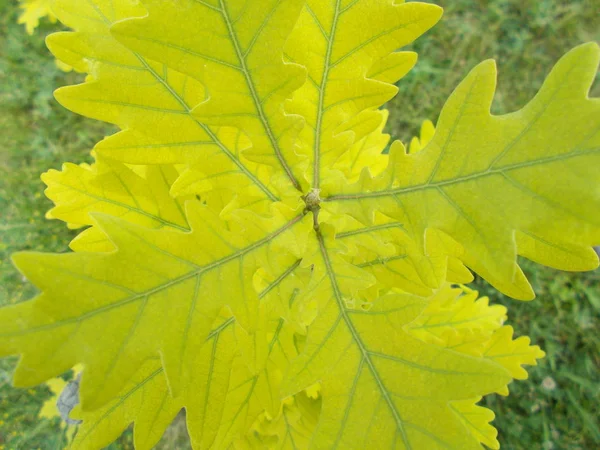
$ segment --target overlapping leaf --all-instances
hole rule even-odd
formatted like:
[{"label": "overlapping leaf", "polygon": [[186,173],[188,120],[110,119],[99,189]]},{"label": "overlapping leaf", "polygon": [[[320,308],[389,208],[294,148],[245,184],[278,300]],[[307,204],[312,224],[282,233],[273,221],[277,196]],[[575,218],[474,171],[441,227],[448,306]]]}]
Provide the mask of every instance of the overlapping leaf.
[{"label": "overlapping leaf", "polygon": [[[111,158],[134,164],[187,164],[194,168],[194,193],[209,196],[236,198],[239,206],[262,204],[268,210],[265,200],[275,200],[283,194],[271,183],[272,169],[249,161],[242,154],[243,150],[251,145],[246,137],[233,127],[209,126],[192,116],[192,109],[207,99],[206,87],[195,78],[184,74],[167,65],[153,61],[120,44],[110,33],[112,24],[125,18],[145,15],[145,9],[135,2],[114,2],[107,0],[76,2],[69,0],[55,0],[54,10],[62,22],[76,30],[68,33],[56,33],[48,38],[48,46],[59,59],[90,75],[85,84],[59,89],[55,97],[65,106],[82,115],[117,124],[123,131],[99,143],[95,151]],[[190,184],[189,178],[175,187],[184,193]]]},{"label": "overlapping leaf", "polygon": [[366,226],[346,215],[339,220],[331,219],[336,225],[338,232],[336,239],[349,248],[348,253],[352,255],[349,260],[353,264],[375,274],[380,288],[400,288],[404,291],[427,297],[433,294],[434,290],[442,286],[446,280],[457,283],[472,282],[472,275],[457,257],[462,251],[441,234],[431,234],[429,241],[431,250],[430,255],[425,256],[412,239],[407,234],[402,223],[379,214],[376,217],[374,225]]},{"label": "overlapping leaf", "polygon": [[319,189],[331,168],[342,170],[349,176],[387,157],[381,155],[385,142],[381,142],[378,154],[371,161],[363,160],[348,165],[349,149],[355,141],[359,141],[370,131],[377,130],[387,117],[375,110],[396,94],[397,89],[393,84],[410,70],[416,61],[416,54],[394,51],[411,42],[435,24],[441,16],[441,9],[434,5],[385,1],[330,1],[308,0],[285,48],[288,59],[307,68],[308,80],[295,94],[288,107],[290,111],[300,114],[307,120],[302,132],[299,152],[310,157],[311,163],[306,174],[312,188]]},{"label": "overlapping leaf", "polygon": [[184,210],[184,199],[174,199],[168,193],[179,172],[172,166],[151,166],[143,167],[143,176],[136,173],[125,165],[115,161],[100,159],[94,166],[65,164],[62,171],[51,170],[42,175],[42,179],[48,187],[45,194],[57,205],[47,213],[47,217],[63,220],[75,228],[91,225],[70,244],[71,248],[76,251],[109,251],[115,248],[107,237],[96,225],[89,213],[102,213],[121,218],[130,222],[150,228],[164,228],[189,232]]},{"label": "overlapping leaf", "polygon": [[[254,332],[248,333],[228,314],[221,314],[199,351],[190,362],[196,370],[190,375],[189,390],[185,389],[175,398],[171,397],[160,361],[154,360],[147,362],[113,401],[98,409],[81,413],[84,423],[74,444],[75,448],[84,448],[111,443],[132,421],[136,424],[134,437],[136,448],[152,448],[178,411],[184,406],[192,444],[199,448],[225,448],[233,442],[245,438],[252,440],[254,424],[267,416],[278,420],[261,430],[260,440],[283,429],[292,434],[307,433],[300,425],[303,419],[294,418],[289,430],[283,423],[298,415],[295,399],[289,399],[283,404],[279,397],[280,383],[290,361],[297,356],[296,337],[301,335],[291,321],[301,322],[306,313],[299,308],[289,309],[309,273],[295,263],[277,277],[264,274],[256,282],[260,302],[258,323]],[[305,394],[298,395],[300,406],[306,403]],[[318,416],[318,410],[312,414]]]},{"label": "overlapping leaf", "polygon": [[[271,252],[277,252],[279,266],[288,267],[302,255],[302,239],[312,224],[300,213],[284,208],[265,219],[250,213],[242,213],[231,228],[198,202],[188,202],[187,219],[192,231],[188,233],[142,228],[106,215],[95,216],[96,221],[119,251],[103,254],[78,253],[63,255],[23,254],[15,256],[16,265],[44,292],[36,300],[0,310],[3,325],[0,349],[3,354],[17,349],[24,354],[14,379],[20,384],[35,384],[80,362],[86,364],[86,375],[82,384],[83,405],[92,409],[119,392],[125,382],[146,359],[161,354],[171,389],[176,393],[195,369],[189,360],[208,332],[216,314],[225,305],[229,306],[245,327],[255,327],[259,297],[253,286],[253,277],[259,267],[265,267]],[[88,300],[75,302],[63,308],[60,298],[79,298],[83,293]]]},{"label": "overlapping leaf", "polygon": [[[489,305],[487,297],[478,298],[478,293],[465,288],[454,289],[446,285],[431,298],[421,315],[408,326],[409,332],[423,341],[433,343],[458,352],[495,361],[507,369],[514,379],[527,379],[527,373],[521,366],[525,364],[536,365],[536,361],[545,355],[538,346],[531,345],[528,337],[523,336],[513,340],[513,327],[504,325],[506,308],[500,305]],[[503,388],[500,392],[508,395],[508,390]]]},{"label": "overlapping leaf", "polygon": [[408,156],[399,142],[394,145],[389,170],[375,179],[366,172],[357,184],[348,186],[334,180],[324,188],[328,208],[350,214],[366,222],[371,220],[375,209],[403,222],[410,236],[424,249],[426,230],[440,229],[464,247],[463,261],[502,291],[516,298],[530,299],[534,294],[516,262],[517,253],[544,264],[566,270],[589,270],[598,266],[598,258],[591,246],[600,241],[600,196],[596,187],[600,179],[596,168],[600,162],[600,101],[588,98],[588,90],[595,77],[600,56],[598,44],[590,43],[574,49],[559,61],[534,99],[522,110],[503,116],[492,116],[489,111],[495,89],[496,71],[494,62],[488,61],[476,67],[456,90],[443,109],[434,137],[424,149]]},{"label": "overlapping leaf", "polygon": [[[298,20],[278,20],[279,16],[298,14],[304,2],[296,0],[279,1],[265,0],[250,3],[242,1],[222,1],[212,4],[184,0],[176,2],[146,2],[150,15],[140,21],[129,21],[116,27],[115,32],[121,41],[150,57],[195,77],[201,74],[211,96],[209,100],[195,109],[194,115],[204,122],[238,126],[250,136],[254,145],[246,154],[254,160],[271,164],[275,153],[293,185],[307,190],[307,180],[312,188],[319,188],[319,170],[335,163],[350,146],[381,126],[386,116],[373,110],[395,95],[396,88],[392,85],[412,67],[416,59],[414,53],[392,53],[398,48],[409,43],[435,24],[442,12],[434,5],[415,4],[397,5],[387,1],[365,2],[306,2]],[[306,66],[308,80],[285,108],[296,115],[284,115],[280,101],[305,81],[298,69]],[[184,25],[156,39],[165,17]],[[198,26],[213,39],[190,39],[185,30]],[[286,44],[285,56],[293,65],[277,62],[287,33],[296,24]],[[299,148],[295,150],[295,138],[300,129]],[[306,120],[304,128],[298,121],[300,115]],[[223,45],[214,45],[213,38],[218,40]],[[295,153],[305,157],[304,163]]]},{"label": "overlapping leaf", "polygon": [[406,326],[421,314],[426,304],[423,298],[402,294],[390,294],[379,299],[373,304],[361,302],[358,291],[374,281],[368,275],[344,262],[339,252],[323,234],[318,234],[309,247],[315,274],[311,290],[320,301],[320,313],[311,326],[305,351],[294,363],[286,387],[289,394],[317,380],[322,380],[323,404],[320,421],[312,441],[314,448],[413,448],[479,448],[479,441],[465,431],[458,418],[449,407],[449,401],[466,399],[500,390],[511,380],[508,372],[501,366],[483,358],[475,358],[420,341],[405,330]]},{"label": "overlapping leaf", "polygon": [[[189,0],[166,1],[143,1],[149,15],[141,20],[130,20],[113,27],[113,33],[125,44],[149,57],[202,82],[209,94],[204,102],[194,105],[192,114],[195,119],[211,125],[234,126],[247,134],[252,142],[252,152],[246,152],[253,160],[278,168],[292,185],[301,191],[301,163],[294,150],[294,141],[303,121],[301,117],[286,115],[281,102],[304,82],[304,71],[301,66],[284,63],[282,59],[283,44],[295,22],[303,4],[302,0],[259,0],[251,2],[240,0],[208,2]],[[164,26],[165,21],[179,24],[166,30]]]},{"label": "overlapping leaf", "polygon": [[313,398],[303,392],[293,397],[288,398],[285,402],[280,415],[276,418],[260,417],[249,434],[242,440],[235,441],[235,448],[243,450],[250,449],[271,448],[275,450],[309,448],[311,437],[318,422],[320,410],[320,398]]},{"label": "overlapping leaf", "polygon": [[[136,448],[152,448],[161,437],[164,431],[184,405],[180,398],[173,398],[169,392],[164,370],[159,359],[155,358],[144,363],[116,398],[104,406],[91,412],[80,411],[78,416],[84,421],[73,444],[74,448],[104,447],[116,439],[130,423],[135,421],[134,441]],[[226,393],[233,359],[235,355],[235,342],[232,319],[220,318],[220,324],[208,335],[204,344],[195,356],[198,369],[193,375],[194,385],[206,392],[206,395],[196,396],[187,400],[188,413],[198,416],[208,423],[213,422],[222,410],[222,406],[217,400]],[[208,434],[214,434],[208,429]]]},{"label": "overlapping leaf", "polygon": [[411,333],[426,342],[436,343],[445,346],[456,348],[457,339],[466,340],[473,340],[473,335],[480,336],[482,344],[503,324],[506,317],[506,308],[500,305],[490,306],[487,297],[478,298],[478,293],[474,291],[467,291],[465,296],[462,289],[453,289],[446,285],[441,289],[430,299],[426,308],[423,312],[410,326]]}]

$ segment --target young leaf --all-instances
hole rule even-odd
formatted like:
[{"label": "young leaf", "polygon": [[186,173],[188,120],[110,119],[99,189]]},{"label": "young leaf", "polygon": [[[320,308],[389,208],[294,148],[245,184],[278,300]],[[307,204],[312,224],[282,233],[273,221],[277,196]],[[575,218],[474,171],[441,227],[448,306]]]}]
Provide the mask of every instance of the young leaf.
[{"label": "young leaf", "polygon": [[506,308],[500,305],[489,305],[487,297],[478,298],[478,292],[465,289],[453,289],[447,284],[431,298],[426,308],[420,316],[410,324],[410,330],[412,334],[427,342],[437,343],[442,345],[451,343],[456,344],[457,337],[462,336],[464,340],[470,338],[476,331],[482,338],[491,337],[492,333],[502,326],[506,317]]},{"label": "young leaf", "polygon": [[487,344],[483,353],[486,358],[493,360],[501,364],[510,372],[512,377],[516,379],[527,379],[528,375],[526,371],[521,367],[524,364],[536,365],[536,360],[541,358],[546,354],[537,346],[530,346],[530,338],[523,336],[513,341],[513,328],[509,326],[504,326],[497,331]]},{"label": "young leaf", "polygon": [[93,166],[65,164],[62,171],[51,170],[41,176],[47,187],[45,194],[57,205],[47,213],[47,217],[63,220],[75,228],[87,225],[91,226],[73,240],[69,246],[76,251],[110,251],[114,248],[107,236],[95,226],[89,213],[102,213],[121,218],[129,222],[151,228],[164,228],[189,232],[184,210],[184,198],[175,200],[168,194],[172,184],[179,174],[173,166],[149,166],[144,168],[144,176],[140,176],[122,163],[100,158]]},{"label": "young leaf", "polygon": [[[466,295],[456,296],[461,291],[444,285],[430,300],[422,314],[408,326],[409,332],[420,339],[462,353],[493,360],[506,368],[514,379],[527,379],[527,373],[521,365],[536,365],[538,360],[546,354],[537,346],[531,346],[529,338],[523,336],[515,340],[512,339],[513,331],[512,327],[503,325],[505,318],[506,308],[499,305],[489,305],[487,297],[477,298],[477,292],[462,288]],[[499,393],[508,393],[505,386]]]},{"label": "young leaf", "polygon": [[[305,352],[293,363],[286,387],[286,393],[292,393],[318,380],[322,380],[323,410],[311,444],[316,448],[396,448],[399,444],[405,448],[478,448],[478,441],[462,430],[462,425],[448,407],[449,401],[466,399],[502,389],[511,378],[501,366],[481,358],[474,358],[419,341],[403,329],[419,315],[427,303],[422,298],[399,294],[390,294],[379,299],[367,310],[358,307],[357,288],[371,282],[371,278],[345,263],[329,239],[319,233],[310,243],[309,252],[315,275],[312,290],[320,301],[320,312],[310,329]],[[436,417],[436,423],[428,421],[426,417]]]},{"label": "young leaf", "polygon": [[[348,253],[352,255],[349,260],[353,264],[375,275],[381,288],[400,288],[404,291],[428,297],[448,279],[453,276],[448,272],[452,261],[456,261],[455,265],[464,267],[453,255],[452,250],[444,249],[441,253],[424,256],[415,243],[406,233],[402,224],[380,215],[376,219],[376,224],[372,226],[366,226],[351,220],[340,221],[336,224],[341,232],[335,236],[342,244],[351,248]],[[437,246],[432,243],[432,248],[441,248],[441,243]],[[458,278],[450,281],[460,281]]]},{"label": "young leaf", "polygon": [[[251,213],[239,215],[239,224],[228,231],[225,224],[206,208],[191,201],[187,206],[187,219],[192,231],[188,233],[143,228],[105,215],[94,215],[96,222],[119,250],[105,254],[78,253],[65,255],[19,254],[14,257],[16,265],[44,292],[34,301],[0,309],[0,321],[6,324],[1,331],[0,351],[5,354],[18,349],[24,354],[14,377],[18,385],[36,384],[81,362],[86,366],[86,375],[82,382],[82,405],[89,409],[100,406],[119,392],[125,383],[145,360],[161,353],[171,389],[176,393],[193,368],[189,359],[207,335],[216,315],[227,304],[245,327],[253,327],[257,316],[258,296],[253,287],[253,275],[273,251],[278,252],[280,265],[287,268],[300,257],[310,221],[285,207],[266,220]],[[80,298],[83,292],[88,301],[79,301],[67,308],[61,307],[60,298]],[[110,335],[110,342],[101,338]]]},{"label": "young leaf", "polygon": [[505,293],[519,299],[533,299],[532,289],[515,261],[517,253],[544,264],[564,270],[589,270],[598,266],[598,258],[591,246],[600,240],[600,204],[596,190],[589,187],[600,179],[596,168],[600,162],[600,102],[586,96],[595,76],[600,56],[598,44],[591,43],[577,47],[559,61],[534,99],[522,110],[503,116],[492,116],[489,111],[495,89],[496,71],[493,61],[484,62],[474,69],[450,97],[441,114],[434,137],[422,151],[408,156],[399,142],[393,146],[390,166],[384,174],[372,179],[366,172],[359,183],[349,186],[336,181],[324,186],[325,206],[333,211],[348,213],[364,221],[370,221],[375,209],[402,222],[410,235],[425,249],[425,231],[432,228],[443,231],[464,247],[463,262]]},{"label": "young leaf", "polygon": [[[165,377],[157,360],[143,366],[119,396],[105,406],[92,411],[84,411],[81,415],[84,423],[74,447],[111,442],[132,422],[136,422],[134,436],[136,448],[152,448],[178,410],[185,406],[191,443],[200,448],[224,448],[253,427],[260,414],[276,418],[280,430],[295,402],[290,398],[283,407],[279,397],[280,380],[290,361],[297,356],[294,331],[288,321],[280,318],[280,311],[293,300],[306,275],[296,262],[284,273],[262,285],[259,295],[260,303],[257,331],[250,335],[230,317],[222,313],[194,361],[194,366],[200,368],[190,376],[190,391],[185,390],[174,400],[170,397]],[[295,436],[298,432],[295,427],[284,429]],[[202,391],[205,395],[193,395]],[[304,403],[300,394],[298,401]],[[290,316],[299,319],[295,313]],[[265,435],[271,433],[263,429]]]},{"label": "young leaf", "polygon": [[242,440],[235,441],[235,449],[253,449],[268,448],[276,450],[289,450],[305,448],[309,447],[311,438],[319,418],[320,408],[320,399],[311,397],[303,392],[286,400],[279,416],[271,419],[265,415],[260,417],[252,428],[251,433]]},{"label": "young leaf", "polygon": [[[207,99],[206,87],[194,78],[146,58],[116,41],[110,32],[112,24],[125,18],[145,15],[145,9],[133,2],[119,2],[119,8],[114,8],[111,0],[99,0],[92,2],[75,2],[71,0],[55,0],[54,9],[61,21],[75,29],[75,32],[52,34],[46,42],[57,58],[91,75],[84,84],[59,89],[55,94],[58,101],[66,107],[80,114],[119,125],[123,131],[99,143],[95,149],[98,154],[132,164],[189,164],[197,166],[201,160],[201,171],[196,177],[195,194],[231,198],[236,197],[239,207],[254,205],[258,202],[273,201],[284,194],[271,184],[272,170],[248,161],[241,153],[250,142],[231,127],[211,127],[192,116],[192,109]],[[268,211],[268,204],[263,203],[263,210]]]},{"label": "young leaf", "polygon": [[498,450],[501,446],[497,440],[498,431],[489,423],[495,418],[494,413],[488,409],[477,405],[481,398],[472,399],[452,402],[451,407],[457,414],[473,435],[482,443],[491,449]]},{"label": "young leaf", "polygon": [[[385,1],[334,1],[308,0],[285,48],[288,59],[307,68],[308,80],[295,94],[288,107],[290,111],[303,115],[307,123],[302,132],[300,152],[308,156],[311,162],[306,175],[310,181],[312,189],[320,189],[322,181],[327,178],[329,168],[337,162],[353,143],[363,122],[375,119],[375,123],[382,123],[386,117],[374,110],[396,95],[397,89],[393,84],[408,72],[416,61],[415,53],[392,53],[414,40],[435,24],[441,16],[441,9],[434,5]],[[355,168],[347,167],[345,171],[350,175]]]},{"label": "young leaf", "polygon": [[[304,191],[306,187],[302,182],[301,162],[294,150],[294,141],[303,121],[301,117],[284,114],[282,101],[304,82],[304,71],[301,66],[284,63],[282,59],[283,45],[300,12],[303,2],[298,0],[217,1],[212,3],[190,0],[180,0],[169,2],[146,0],[142,2],[147,9],[147,16],[142,19],[122,22],[112,27],[113,35],[129,47],[180,72],[185,73],[203,83],[209,95],[206,101],[195,103],[192,114],[195,119],[210,125],[233,126],[243,131],[252,141],[254,151],[245,153],[252,160],[278,168],[298,191]],[[165,32],[164,26],[165,20],[179,25]]]}]

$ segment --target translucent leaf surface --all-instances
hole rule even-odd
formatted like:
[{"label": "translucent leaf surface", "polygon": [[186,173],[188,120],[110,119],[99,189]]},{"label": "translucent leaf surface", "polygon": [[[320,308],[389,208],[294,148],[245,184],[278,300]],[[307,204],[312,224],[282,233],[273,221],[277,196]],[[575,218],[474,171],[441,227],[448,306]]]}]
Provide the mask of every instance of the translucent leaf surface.
[{"label": "translucent leaf surface", "polygon": [[446,285],[432,297],[422,315],[409,325],[412,334],[427,342],[442,344],[451,342],[455,343],[459,335],[469,339],[474,333],[479,333],[483,336],[489,336],[503,324],[506,317],[506,308],[500,305],[490,306],[487,297],[478,298],[476,291],[467,291],[464,294],[462,289],[453,289]]},{"label": "translucent leaf surface", "polygon": [[[307,81],[295,94],[288,107],[291,112],[301,114],[307,122],[302,131],[299,151],[311,160],[307,175],[312,187],[318,190],[331,167],[344,171],[349,176],[387,157],[375,155],[369,160],[359,160],[347,165],[347,153],[352,145],[365,136],[365,129],[377,130],[388,117],[375,110],[396,94],[397,89],[393,84],[410,70],[416,61],[416,54],[408,52],[393,52],[413,41],[436,23],[442,14],[438,6],[419,3],[390,2],[385,0],[367,1],[332,1],[308,0],[285,48],[285,57],[307,68]],[[385,146],[384,141],[379,144],[379,154]]]},{"label": "translucent leaf surface", "polygon": [[94,166],[65,164],[62,171],[52,170],[42,175],[42,179],[48,187],[45,193],[56,205],[47,213],[47,217],[63,220],[73,227],[90,226],[71,243],[71,248],[76,251],[111,251],[114,247],[104,233],[94,226],[94,221],[89,213],[102,213],[121,218],[129,222],[151,228],[165,228],[173,230],[189,231],[184,210],[184,199],[173,199],[169,194],[172,183],[178,176],[177,170],[172,166],[149,166],[144,168],[144,176],[139,175],[122,163],[101,159]]},{"label": "translucent leaf surface", "polygon": [[356,290],[373,282],[371,277],[343,262],[337,250],[320,234],[310,243],[315,273],[312,290],[320,300],[320,313],[311,326],[305,351],[294,363],[286,387],[286,392],[291,393],[322,379],[323,410],[312,443],[313,448],[364,448],[369,445],[378,448],[479,448],[478,441],[468,434],[448,405],[449,401],[466,399],[501,389],[510,379],[506,370],[501,366],[483,358],[475,358],[422,342],[409,334],[404,327],[421,314],[426,302],[421,298],[404,294],[391,294],[378,299],[373,305],[361,305]]},{"label": "translucent leaf surface", "polygon": [[533,291],[516,263],[517,253],[544,264],[564,270],[589,270],[598,266],[598,258],[591,246],[600,240],[600,191],[596,188],[599,178],[596,168],[600,162],[600,102],[587,96],[590,85],[595,78],[600,52],[597,44],[591,43],[575,48],[559,61],[534,99],[522,110],[503,116],[494,116],[489,113],[496,82],[496,69],[492,60],[477,66],[454,92],[443,109],[434,137],[422,151],[408,156],[400,143],[395,143],[388,171],[374,179],[366,173],[357,184],[349,186],[333,183],[324,188],[328,208],[349,213],[365,221],[370,221],[375,209],[402,222],[410,235],[424,248],[426,231],[431,228],[443,231],[464,247],[463,261],[505,293],[519,299],[532,299]]},{"label": "translucent leaf surface", "polygon": [[242,151],[251,143],[233,128],[218,126],[211,127],[192,116],[192,109],[207,99],[206,87],[196,79],[162,63],[157,63],[120,44],[110,33],[112,24],[127,17],[145,15],[145,9],[134,2],[121,1],[115,9],[111,0],[76,2],[70,0],[56,0],[54,8],[61,21],[77,31],[66,33],[56,33],[48,38],[48,46],[60,60],[91,75],[84,84],[59,89],[55,96],[61,104],[82,115],[117,124],[123,131],[103,141],[96,146],[96,151],[111,158],[134,164],[162,164],[185,163],[196,167],[202,162],[194,194],[243,198],[241,206],[263,200],[276,200],[281,193],[270,182],[272,170],[250,162],[242,155]]},{"label": "translucent leaf surface", "polygon": [[496,438],[498,434],[497,430],[489,424],[495,417],[494,413],[488,409],[477,405],[480,398],[473,399],[452,402],[451,407],[457,413],[464,424],[468,427],[472,434],[478,438],[481,443],[490,448],[496,450],[500,448],[500,445]]},{"label": "translucent leaf surface", "polygon": [[[389,218],[380,215],[375,220],[376,224],[371,226],[365,226],[346,217],[341,221],[335,221],[339,232],[336,236],[340,243],[349,248],[348,253],[352,255],[349,260],[355,265],[375,275],[380,288],[400,288],[405,291],[423,296],[429,296],[448,279],[453,278],[450,269],[469,271],[453,256],[453,250],[443,246],[441,241],[433,243],[435,236],[430,240],[433,250],[431,255],[425,256],[412,239],[407,234],[402,224]],[[455,278],[451,281],[461,281]]]},{"label": "translucent leaf surface", "polygon": [[[140,20],[131,20],[113,27],[113,33],[128,46],[202,82],[209,94],[208,98],[192,110],[193,117],[204,124],[233,126],[245,132],[252,141],[251,159],[278,168],[293,186],[302,191],[301,172],[295,171],[302,166],[294,150],[294,140],[303,122],[301,117],[288,115],[283,112],[282,101],[304,82],[305,73],[301,66],[284,63],[282,58],[284,42],[295,22],[303,3],[298,0],[260,0],[249,2],[242,0],[220,0],[212,3],[192,0],[180,0],[169,2],[149,0],[143,2],[148,11],[148,16]],[[179,25],[168,29],[163,28],[165,21]]]},{"label": "translucent leaf surface", "polygon": [[[278,252],[278,263],[288,267],[301,256],[302,242],[311,224],[301,214],[285,208],[266,220],[251,213],[240,215],[238,231],[226,229],[226,225],[205,207],[193,202],[188,204],[187,220],[192,231],[188,233],[143,228],[105,215],[93,217],[119,250],[106,254],[77,253],[64,255],[19,254],[14,257],[16,264],[43,292],[36,300],[0,310],[3,326],[0,350],[4,353],[18,347],[24,354],[14,379],[20,385],[35,384],[80,362],[86,365],[86,375],[82,383],[82,404],[89,409],[100,405],[121,389],[124,383],[146,359],[161,353],[171,388],[175,393],[193,370],[193,365],[185,361],[203,341],[216,315],[223,306],[229,305],[244,326],[252,328],[256,325],[258,295],[253,286],[253,275],[273,251]],[[88,300],[64,309],[57,299],[76,296],[84,291]],[[245,233],[239,234],[239,226],[243,227]],[[110,335],[110,342],[101,338]]]},{"label": "translucent leaf surface", "polygon": [[[79,416],[83,421],[72,448],[104,447],[116,439],[131,423],[135,421],[134,436],[135,447],[139,449],[151,449],[158,441],[167,427],[175,417],[182,407],[186,406],[187,414],[209,423],[218,425],[219,416],[224,408],[220,399],[226,392],[235,353],[234,320],[220,317],[219,324],[208,335],[204,343],[194,357],[194,362],[200,369],[191,376],[196,389],[206,392],[206,395],[196,396],[189,398],[182,397],[174,398],[170,395],[164,371],[158,358],[150,360],[143,364],[116,398],[101,408],[90,411],[80,411]],[[193,430],[200,436],[206,434],[207,439],[214,439],[214,431],[207,427]]]},{"label": "translucent leaf surface", "polygon": [[[98,409],[81,413],[84,424],[75,443],[76,448],[112,442],[131,422],[135,422],[135,448],[151,448],[180,409],[185,406],[189,433],[194,446],[200,448],[225,448],[248,430],[249,440],[255,423],[265,415],[278,418],[260,431],[264,436],[276,434],[287,420],[293,420],[294,426],[287,430],[295,436],[306,435],[305,425],[302,429],[294,400],[290,399],[284,405],[279,397],[281,379],[289,363],[297,354],[294,337],[295,331],[281,315],[291,318],[298,316],[298,312],[282,313],[295,297],[307,274],[295,263],[277,277],[266,277],[268,281],[260,286],[258,297],[260,302],[258,323],[254,332],[248,333],[230,317],[222,314],[200,350],[189,362],[197,369],[190,376],[189,383],[174,400],[170,394],[165,376],[158,359],[146,363],[113,401]],[[304,405],[308,401],[299,398],[298,402]],[[313,422],[318,416],[318,409],[313,415]],[[204,395],[192,395],[200,391]]]}]

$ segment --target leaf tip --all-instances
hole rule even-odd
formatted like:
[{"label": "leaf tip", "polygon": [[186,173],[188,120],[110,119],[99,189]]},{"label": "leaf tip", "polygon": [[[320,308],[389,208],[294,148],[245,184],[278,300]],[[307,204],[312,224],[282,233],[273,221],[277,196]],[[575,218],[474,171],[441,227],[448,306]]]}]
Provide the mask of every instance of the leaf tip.
[{"label": "leaf tip", "polygon": [[71,92],[76,86],[64,86],[54,90],[53,95],[56,101],[62,106],[69,109],[69,101],[72,97]]},{"label": "leaf tip", "polygon": [[444,8],[441,6],[436,4],[422,3],[421,4],[421,5],[427,8],[428,8],[431,18],[435,20],[434,24],[438,22],[442,17],[444,13]]},{"label": "leaf tip", "polygon": [[475,70],[477,70],[483,74],[488,74],[488,76],[493,74],[495,77],[497,74],[497,64],[495,59],[490,58],[483,61],[476,66]]},{"label": "leaf tip", "polygon": [[600,44],[594,41],[590,41],[579,45],[575,47],[566,54],[567,55],[574,53],[579,56],[588,55],[588,57],[593,58],[600,59]]},{"label": "leaf tip", "polygon": [[11,261],[14,267],[16,267],[23,276],[26,277],[25,271],[34,258],[32,257],[37,253],[29,251],[23,251],[14,253],[10,257]]}]

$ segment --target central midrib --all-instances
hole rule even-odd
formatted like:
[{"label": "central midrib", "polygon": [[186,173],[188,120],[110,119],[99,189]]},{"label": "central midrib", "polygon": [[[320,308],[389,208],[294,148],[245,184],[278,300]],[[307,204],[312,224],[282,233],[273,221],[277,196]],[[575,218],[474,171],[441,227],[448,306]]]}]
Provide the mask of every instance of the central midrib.
[{"label": "central midrib", "polygon": [[278,160],[281,166],[285,172],[289,180],[298,191],[302,190],[300,185],[286,161],[273,134],[270,124],[265,115],[255,87],[249,71],[247,67],[246,58],[241,50],[237,36],[232,24],[224,1],[220,0],[221,14],[227,26],[236,54],[241,65],[241,70],[246,80],[250,93],[261,123]]},{"label": "central midrib", "polygon": [[366,347],[348,315],[340,292],[332,265],[322,234],[317,231],[317,238],[321,253],[332,288],[339,311],[351,334],[354,341],[358,347],[361,354],[362,361],[366,362],[373,377],[394,418],[397,426],[402,436],[406,448],[411,449],[404,425],[403,421],[386,389],[372,360],[369,351]]},{"label": "central midrib", "polygon": [[262,239],[239,251],[227,256],[208,265],[200,267],[176,278],[168,282],[147,290],[125,298],[118,301],[93,310],[81,315],[67,319],[16,332],[0,333],[0,337],[20,336],[51,329],[73,323],[77,323],[88,319],[97,315],[134,302],[142,298],[151,296],[166,289],[219,267],[260,247],[272,240],[292,227],[304,217],[304,214],[300,214],[279,229]]},{"label": "central midrib", "polygon": [[478,179],[514,170],[568,159],[591,154],[600,153],[600,147],[584,150],[575,150],[571,152],[540,159],[518,163],[461,177],[432,183],[426,183],[404,188],[393,189],[385,191],[379,191],[354,194],[347,194],[333,195],[322,199],[323,202],[329,202],[375,198],[405,194],[430,189],[437,189],[441,187],[448,186]]},{"label": "central midrib", "polygon": [[[211,139],[239,169],[247,177],[272,201],[280,200],[256,177],[247,169],[235,155],[233,155],[208,126],[198,121],[191,113],[191,109],[187,103],[173,90],[171,86],[156,73],[149,65],[144,57],[135,51],[129,50],[144,67],[172,96],[184,109],[181,113],[189,116],[202,130],[206,132]],[[103,13],[92,0],[87,0],[102,19],[107,27],[111,27],[114,23],[107,17]]]},{"label": "central midrib", "polygon": [[329,74],[331,62],[331,57],[339,13],[340,0],[336,0],[335,10],[330,31],[327,42],[327,46],[325,58],[323,74],[319,88],[319,98],[317,110],[317,118],[315,126],[315,137],[313,163],[313,189],[319,189],[320,185],[320,169],[321,135],[321,130],[323,118],[323,110],[326,86]]}]

